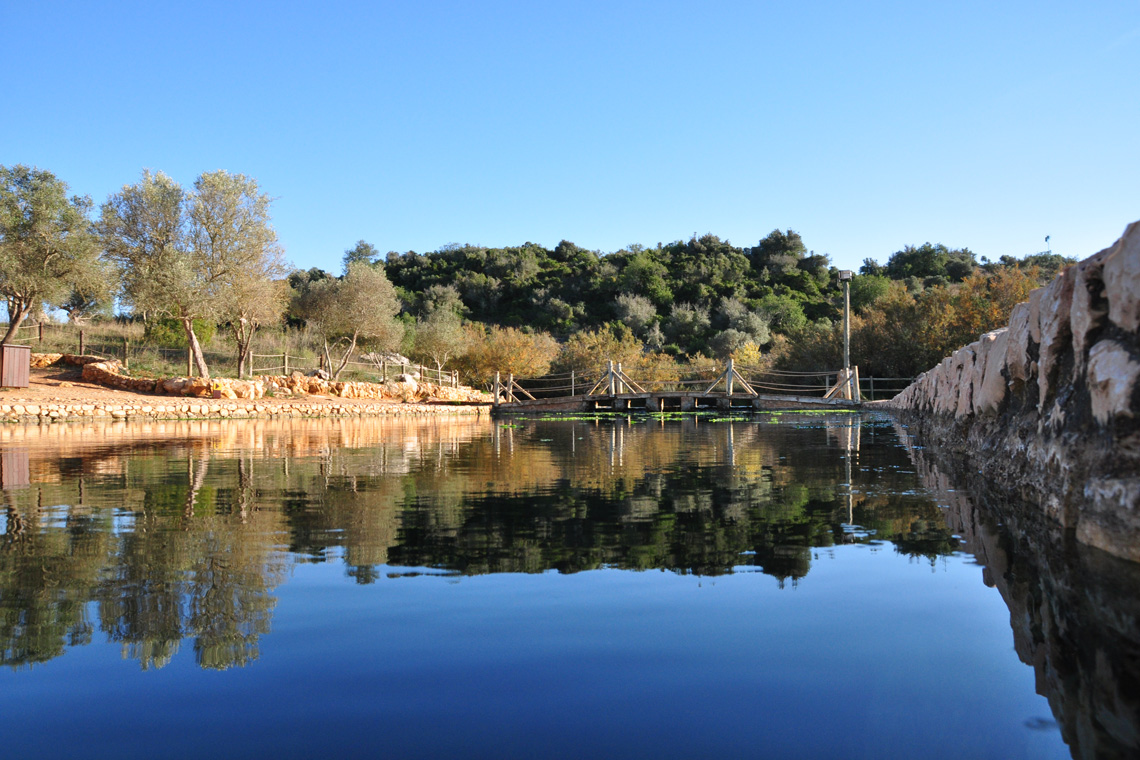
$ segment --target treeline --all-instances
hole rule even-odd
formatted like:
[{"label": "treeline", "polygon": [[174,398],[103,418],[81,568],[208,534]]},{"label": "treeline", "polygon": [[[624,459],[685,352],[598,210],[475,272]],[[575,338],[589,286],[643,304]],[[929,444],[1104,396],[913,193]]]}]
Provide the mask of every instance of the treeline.
[{"label": "treeline", "polygon": [[[738,247],[711,234],[647,248],[636,244],[612,253],[587,250],[565,240],[552,249],[531,243],[499,248],[452,244],[431,252],[382,253],[364,240],[343,254],[341,272],[289,270],[271,223],[268,198],[251,178],[220,172],[202,174],[188,190],[161,173],[147,173],[96,208],[89,198],[67,197],[67,185],[45,170],[0,167],[0,289],[9,313],[8,343],[23,320],[44,307],[64,310],[73,321],[111,313],[113,304],[147,323],[149,336],[174,329],[183,333],[201,375],[209,375],[198,337],[222,325],[234,337],[240,373],[244,371],[256,329],[287,326],[305,330],[331,372],[338,375],[355,351],[402,352],[425,363],[459,368],[470,382],[485,382],[496,370],[531,376],[554,370],[589,370],[609,358],[658,377],[676,371],[677,365],[732,356],[744,364],[803,370],[833,369],[841,365],[842,290],[837,269],[827,255],[810,251],[796,231],[776,229],[752,247]],[[972,251],[927,243],[891,253],[884,265],[868,258],[851,281],[852,359],[867,374],[908,377],[928,368],[950,350],[1003,323],[1014,303],[1073,261],[1051,253],[979,261]]]}]

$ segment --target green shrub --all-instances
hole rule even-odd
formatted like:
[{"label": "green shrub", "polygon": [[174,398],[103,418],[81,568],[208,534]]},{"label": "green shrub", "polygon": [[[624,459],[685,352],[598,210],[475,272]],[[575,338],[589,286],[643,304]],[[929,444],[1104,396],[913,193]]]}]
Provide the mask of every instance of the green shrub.
[{"label": "green shrub", "polygon": [[[148,321],[144,331],[144,341],[151,345],[175,348],[186,348],[188,344],[187,335],[180,321],[171,318]],[[201,345],[206,346],[212,341],[217,329],[216,324],[205,320],[195,319],[192,324],[195,333]]]}]

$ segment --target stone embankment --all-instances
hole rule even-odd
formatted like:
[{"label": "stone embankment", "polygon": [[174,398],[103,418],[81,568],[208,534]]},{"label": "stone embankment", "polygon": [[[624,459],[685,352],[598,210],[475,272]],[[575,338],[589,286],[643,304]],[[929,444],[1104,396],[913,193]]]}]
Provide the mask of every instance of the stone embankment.
[{"label": "stone embankment", "polygon": [[82,367],[82,380],[115,390],[155,397],[136,396],[112,399],[55,400],[45,401],[0,398],[0,421],[44,423],[86,418],[133,419],[205,419],[271,417],[351,417],[371,415],[403,415],[480,414],[490,395],[467,387],[452,388],[420,383],[409,377],[391,383],[334,382],[296,372],[289,376],[262,377],[252,381],[225,379],[179,378],[157,379],[133,378],[125,375],[119,362],[96,357],[53,354],[33,355],[32,366],[41,368],[62,364]]},{"label": "stone embankment", "polygon": [[1116,244],[1067,269],[1013,310],[1008,326],[985,335],[945,359],[884,406],[895,409],[925,444],[934,446],[943,457],[959,457],[1012,494],[1035,504],[1080,542],[1140,562],[1140,222],[1131,224]]}]

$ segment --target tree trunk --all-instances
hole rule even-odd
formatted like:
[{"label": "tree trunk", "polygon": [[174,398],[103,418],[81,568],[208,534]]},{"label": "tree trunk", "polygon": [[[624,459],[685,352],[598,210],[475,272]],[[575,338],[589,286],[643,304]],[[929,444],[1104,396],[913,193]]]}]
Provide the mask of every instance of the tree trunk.
[{"label": "tree trunk", "polygon": [[2,339],[0,339],[0,345],[8,345],[9,341],[13,339],[17,331],[28,314],[30,307],[24,306],[17,300],[10,299],[7,304],[9,316],[9,325],[7,331]]},{"label": "tree trunk", "polygon": [[210,374],[203,355],[201,347],[196,335],[193,330],[192,319],[185,317],[180,319],[186,332],[192,357],[201,378],[206,379],[210,379]]},{"label": "tree trunk", "polygon": [[256,324],[243,318],[231,324],[237,350],[238,379],[245,376],[247,362],[250,354],[253,335],[256,329]]},{"label": "tree trunk", "polygon": [[332,380],[338,380],[341,373],[347,364],[352,353],[356,345],[358,337],[358,333],[354,332],[348,347],[344,353],[335,372],[332,376]]}]

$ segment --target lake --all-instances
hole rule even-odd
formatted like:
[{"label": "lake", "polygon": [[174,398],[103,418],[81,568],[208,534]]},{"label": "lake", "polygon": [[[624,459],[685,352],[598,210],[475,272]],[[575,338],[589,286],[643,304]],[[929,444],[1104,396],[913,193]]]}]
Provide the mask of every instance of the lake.
[{"label": "lake", "polygon": [[0,474],[6,508],[0,522],[0,709],[5,757],[797,757],[1037,758],[1129,755],[1136,735],[1136,568],[1053,543],[1046,530],[1011,530],[1016,521],[963,490],[887,416],[781,413],[739,417],[587,415],[550,419],[403,418],[5,427],[0,432]]}]

